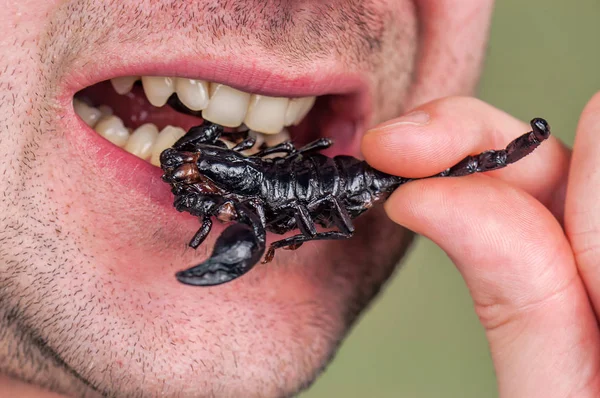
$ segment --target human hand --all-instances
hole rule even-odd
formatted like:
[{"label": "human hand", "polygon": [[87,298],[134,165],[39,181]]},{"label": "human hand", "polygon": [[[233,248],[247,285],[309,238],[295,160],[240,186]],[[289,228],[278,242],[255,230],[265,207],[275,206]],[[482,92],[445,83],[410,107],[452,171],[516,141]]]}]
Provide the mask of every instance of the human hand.
[{"label": "human hand", "polygon": [[[600,391],[600,332],[597,319],[600,308],[600,204],[598,200],[600,185],[600,144],[593,135],[600,130],[600,94],[590,101],[582,114],[573,153],[554,137],[543,143],[533,154],[506,168],[483,175],[475,175],[464,178],[443,178],[412,182],[398,188],[385,204],[386,213],[395,222],[431,239],[448,254],[464,278],[472,296],[477,314],[486,331],[495,368],[501,397],[597,397]],[[457,163],[466,156],[487,150],[504,148],[507,143],[530,129],[526,124],[480,101],[469,98],[447,98],[424,105],[403,118],[377,128],[366,134],[363,141],[363,153],[370,164],[383,171],[407,177],[421,177],[432,175]]]}]

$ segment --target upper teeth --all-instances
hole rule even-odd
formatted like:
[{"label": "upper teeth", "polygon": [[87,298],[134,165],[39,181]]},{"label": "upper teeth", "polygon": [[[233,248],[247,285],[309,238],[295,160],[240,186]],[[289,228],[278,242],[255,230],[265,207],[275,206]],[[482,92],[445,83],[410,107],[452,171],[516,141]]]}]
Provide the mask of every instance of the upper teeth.
[{"label": "upper teeth", "polygon": [[175,85],[175,90],[181,102],[185,104],[190,110],[199,111],[205,109],[209,103],[209,86],[207,82],[193,79],[177,78]]},{"label": "upper teeth", "polygon": [[111,82],[116,92],[122,95],[126,94],[131,91],[134,84],[140,77],[123,76],[125,77],[119,77],[111,79]]},{"label": "upper teeth", "polygon": [[[75,97],[72,105],[81,119],[98,133],[109,141],[142,159],[146,160],[156,166],[160,166],[159,156],[162,151],[172,146],[179,138],[185,134],[184,130],[178,127],[167,126],[159,132],[157,126],[151,123],[144,124],[133,131],[125,126],[121,118],[115,115],[110,107],[103,105],[96,107],[91,106]],[[269,146],[273,146],[290,139],[289,135],[285,128],[278,133],[265,136],[250,129],[249,134],[255,138],[256,142],[253,148],[242,152],[245,156],[249,156],[258,152],[263,142]],[[221,139],[229,148],[233,148],[236,144],[225,139]],[[243,125],[238,128],[238,131],[245,131],[249,129]]]},{"label": "upper teeth", "polygon": [[[141,76],[145,94],[151,104],[158,107],[164,106],[171,95],[176,92],[180,101],[191,110],[202,111],[203,118],[226,127],[238,127],[244,123],[251,129],[266,134],[277,134],[286,126],[297,125],[308,113],[314,104],[316,97],[293,98],[273,97],[255,94],[246,93],[222,84],[193,79],[174,77]],[[120,94],[128,94],[138,77],[118,77],[110,80],[115,90]]]},{"label": "upper teeth", "polygon": [[174,79],[169,77],[156,77],[144,76],[142,78],[142,82],[146,96],[151,104],[157,107],[165,105],[168,99],[175,91]]},{"label": "upper teeth", "polygon": [[241,125],[244,121],[248,107],[251,95],[224,85],[216,84],[212,84],[210,100],[207,107],[203,111],[202,115],[206,120],[228,127],[236,127]]},{"label": "upper teeth", "polygon": [[[282,130],[285,124],[285,119],[286,111],[289,105],[289,99],[285,98],[277,98],[258,95],[252,95],[247,113],[244,122],[250,129],[266,133],[273,134],[277,133]],[[263,115],[270,115],[270,117],[266,117]]]}]

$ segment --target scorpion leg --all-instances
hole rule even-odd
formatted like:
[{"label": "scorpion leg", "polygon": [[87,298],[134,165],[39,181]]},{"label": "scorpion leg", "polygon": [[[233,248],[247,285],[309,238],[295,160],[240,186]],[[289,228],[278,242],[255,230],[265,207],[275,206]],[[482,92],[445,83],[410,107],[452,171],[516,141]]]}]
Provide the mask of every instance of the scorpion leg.
[{"label": "scorpion leg", "polygon": [[276,153],[280,153],[291,154],[296,152],[298,150],[294,146],[292,142],[287,141],[274,146],[266,148],[255,154],[250,157],[263,157],[272,154]]},{"label": "scorpion leg", "polygon": [[335,210],[332,215],[334,223],[342,233],[351,236],[354,232],[354,227],[350,216],[344,207],[340,205],[337,199],[332,198],[333,209]]},{"label": "scorpion leg", "polygon": [[314,223],[311,218],[308,209],[304,206],[300,205],[295,208],[294,216],[296,220],[296,224],[303,235],[308,236],[315,236],[317,233]]},{"label": "scorpion leg", "polygon": [[349,238],[353,235],[342,232],[334,231],[329,231],[327,232],[318,233],[313,236],[308,236],[301,234],[295,235],[272,243],[269,248],[262,263],[264,264],[270,262],[274,257],[275,251],[276,249],[290,247],[294,249],[309,241],[318,240],[340,240]]},{"label": "scorpion leg", "polygon": [[321,150],[329,148],[333,143],[332,139],[325,138],[321,138],[304,146],[299,149],[295,148],[295,147],[291,141],[287,141],[279,144],[272,147],[266,148],[252,156],[255,157],[263,157],[275,153],[282,153],[287,154],[286,158],[291,158],[299,155]]},{"label": "scorpion leg", "polygon": [[321,138],[314,141],[298,149],[294,152],[289,154],[287,158],[293,157],[304,154],[317,151],[323,150],[329,148],[333,143],[332,139],[326,138]]},{"label": "scorpion leg", "polygon": [[[299,211],[296,212],[297,225],[302,233],[294,236],[277,241],[271,244],[264,259],[263,263],[268,263],[274,258],[275,250],[279,248],[288,248],[294,250],[298,248],[305,242],[313,240],[337,240],[350,238],[353,234],[354,228],[350,217],[346,210],[341,206],[336,198],[332,197],[328,197],[312,204],[315,207],[325,202],[329,202],[332,206],[332,216],[334,224],[339,230],[320,233],[316,233],[315,227],[306,208],[299,206],[299,210],[304,209],[306,213]],[[306,225],[310,225],[310,230],[306,230]],[[305,224],[304,228],[301,224]]]},{"label": "scorpion leg", "polygon": [[[294,220],[297,227],[300,231],[303,236],[313,237],[317,234],[317,230],[308,210],[305,206],[300,205],[295,208],[294,213]],[[284,249],[295,250],[299,248],[303,244],[301,243],[286,246]]]},{"label": "scorpion leg", "polygon": [[250,149],[255,145],[256,141],[256,139],[252,137],[248,137],[234,147],[233,150],[239,152]]},{"label": "scorpion leg", "polygon": [[255,210],[255,212],[259,218],[260,222],[261,225],[265,226],[266,224],[266,219],[264,210],[264,206],[259,202],[256,200],[251,200],[244,202],[245,205],[250,207]]},{"label": "scorpion leg", "polygon": [[202,117],[202,112],[200,111],[195,111],[190,109],[181,102],[178,97],[175,93],[168,98],[167,103],[170,106],[175,110],[181,113],[186,114],[190,114],[194,116],[201,117]]},{"label": "scorpion leg", "polygon": [[309,206],[309,210],[315,210],[324,203],[329,203],[331,206],[332,217],[334,225],[342,232],[352,235],[354,231],[354,227],[352,223],[352,219],[344,207],[340,205],[339,201],[333,196],[329,196],[322,199],[312,202]]},{"label": "scorpion leg", "polygon": [[210,258],[198,265],[183,271],[177,272],[176,277],[181,283],[198,286],[213,286],[228,282],[241,276],[252,269],[260,260],[265,250],[266,231],[258,215],[242,204],[235,204],[239,222],[228,227],[217,240]]},{"label": "scorpion leg", "polygon": [[206,144],[215,145],[226,148],[226,144],[218,140],[223,133],[223,128],[219,125],[206,121],[201,125],[190,128],[186,134],[177,141],[172,147],[179,151],[188,151],[195,152],[197,149],[197,145]]},{"label": "scorpion leg", "polygon": [[200,228],[193,237],[188,245],[194,249],[196,249],[201,245],[208,235],[212,227],[212,222],[210,217],[205,216],[203,219],[202,224]]},{"label": "scorpion leg", "polygon": [[544,119],[536,118],[531,121],[532,131],[525,134],[512,141],[504,150],[490,150],[477,155],[467,157],[456,165],[432,177],[455,176],[463,176],[479,172],[485,172],[499,169],[504,167],[521,159],[529,154],[550,136],[550,127]]},{"label": "scorpion leg", "polygon": [[[301,205],[296,207],[288,208],[292,214],[287,215],[287,212],[281,214],[282,216],[286,214],[287,220],[283,229],[285,231],[295,229],[299,229],[301,233],[300,235],[312,237],[316,235],[317,231],[314,223],[307,208]],[[284,249],[295,250],[299,248],[303,243],[299,243],[295,245],[294,244],[284,247]],[[280,220],[275,219],[275,223]],[[271,253],[270,257],[272,257]]]}]

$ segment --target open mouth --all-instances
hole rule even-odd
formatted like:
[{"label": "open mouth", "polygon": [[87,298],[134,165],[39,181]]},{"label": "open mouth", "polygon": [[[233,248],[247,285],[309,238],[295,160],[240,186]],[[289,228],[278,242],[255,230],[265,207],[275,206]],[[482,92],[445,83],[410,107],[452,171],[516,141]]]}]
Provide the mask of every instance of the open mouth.
[{"label": "open mouth", "polygon": [[[344,93],[344,85],[336,94],[275,96],[259,92],[246,92],[226,84],[184,77],[131,76],[106,79],[77,91],[72,98],[73,108],[79,119],[78,123],[84,131],[82,148],[97,155],[99,170],[102,176],[116,176],[123,184],[130,199],[136,192],[131,189],[134,185],[142,189],[138,192],[146,198],[157,199],[164,205],[169,202],[169,216],[173,214],[171,190],[158,176],[161,171],[161,153],[170,148],[192,128],[207,121],[225,127],[225,133],[221,139],[231,150],[251,134],[255,140],[254,147],[242,151],[243,155],[249,156],[291,139],[297,148],[323,137],[331,138],[336,144],[325,153],[330,156],[341,154],[357,156],[361,130],[366,114],[361,108],[365,102],[365,91],[357,90]],[[189,211],[193,217],[183,213],[177,218],[178,227],[183,227],[184,217],[196,224],[197,213]],[[225,229],[218,227],[211,231],[216,236]],[[244,241],[254,243],[256,237]],[[248,258],[255,259],[254,251]]]},{"label": "open mouth", "polygon": [[336,144],[330,155],[344,153],[356,156],[358,145],[357,133],[365,118],[356,112],[359,96],[350,94],[278,97],[247,92],[219,83],[181,77],[137,76],[125,76],[106,80],[77,92],[73,99],[74,112],[92,129],[111,143],[155,166],[160,166],[160,153],[170,147],[192,127],[199,125],[205,120],[224,126],[227,133],[223,141],[231,148],[247,135],[253,136],[256,140],[255,146],[243,152],[247,156],[290,139],[300,146],[322,136],[333,138]]}]

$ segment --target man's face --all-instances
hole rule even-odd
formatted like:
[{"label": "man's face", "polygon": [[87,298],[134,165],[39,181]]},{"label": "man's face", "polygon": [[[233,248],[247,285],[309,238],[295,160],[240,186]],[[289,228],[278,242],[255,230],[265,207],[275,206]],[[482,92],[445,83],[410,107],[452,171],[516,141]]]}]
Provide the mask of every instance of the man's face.
[{"label": "man's face", "polygon": [[[196,252],[186,245],[200,225],[197,219],[174,210],[168,185],[160,181],[161,169],[109,141],[88,125],[74,112],[73,97],[77,94],[97,108],[108,104],[130,129],[151,121],[159,130],[170,124],[188,129],[200,119],[177,114],[170,106],[151,107],[142,87],[136,86],[130,94],[118,95],[106,80],[121,76],[163,76],[202,79],[210,85],[225,84],[248,94],[290,98],[317,96],[316,104],[298,127],[290,128],[292,138],[301,143],[321,135],[336,139],[333,153],[360,156],[360,139],[366,127],[397,116],[421,102],[440,96],[471,93],[477,78],[491,5],[491,1],[401,0],[253,1],[33,1],[5,1],[0,12],[4,33],[0,40],[0,189],[0,339],[0,372],[64,393],[119,396],[286,396],[308,385],[325,366],[353,321],[378,291],[406,249],[411,236],[389,222],[378,208],[357,219],[355,236],[351,240],[309,243],[295,251],[279,251],[271,264],[261,265],[232,283],[212,288],[189,287],[176,282],[175,272],[203,261],[223,228],[216,228]],[[256,118],[273,118],[264,108]]]}]

